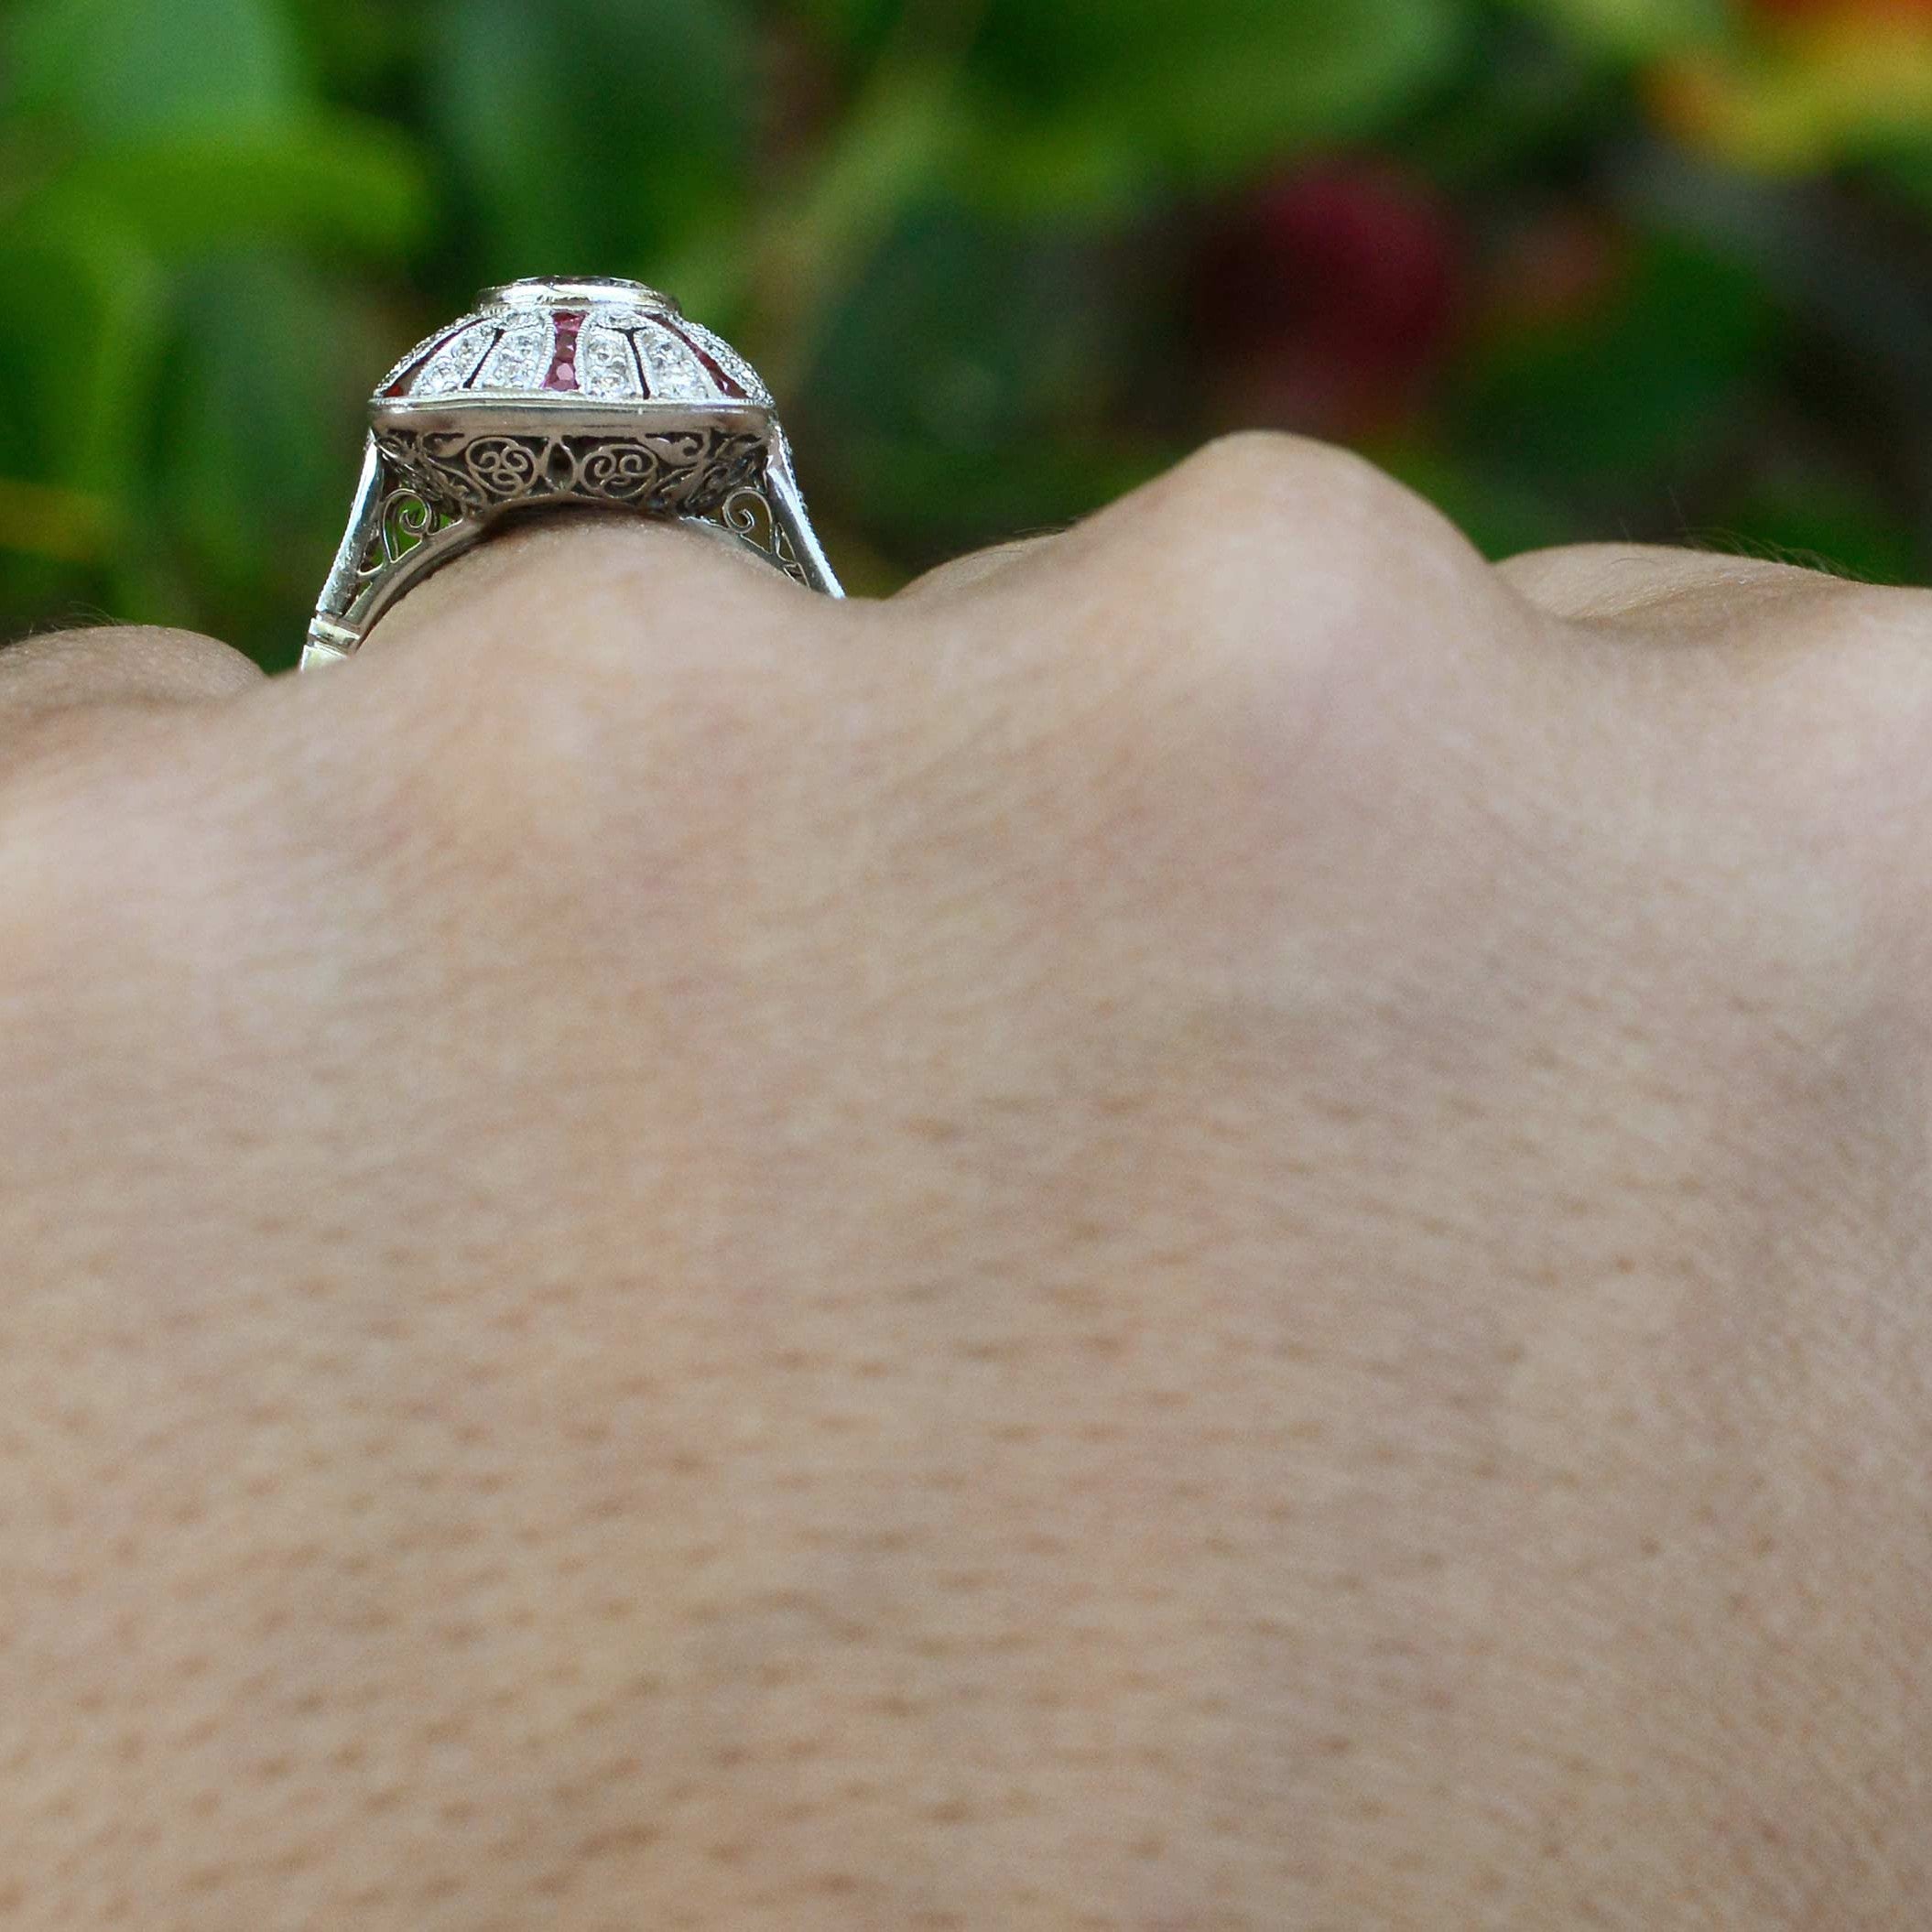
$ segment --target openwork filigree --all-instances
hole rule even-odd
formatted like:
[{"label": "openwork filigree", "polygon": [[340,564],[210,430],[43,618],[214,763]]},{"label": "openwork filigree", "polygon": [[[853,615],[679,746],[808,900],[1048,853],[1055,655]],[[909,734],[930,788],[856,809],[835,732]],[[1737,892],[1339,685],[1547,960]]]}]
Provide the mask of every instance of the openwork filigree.
[{"label": "openwork filigree", "polygon": [[376,438],[385,459],[418,496],[440,510],[465,516],[544,502],[609,503],[655,515],[704,515],[761,478],[766,456],[766,443],[755,431],[710,427],[637,431],[624,435],[511,433],[454,429],[383,429]]},{"label": "openwork filigree", "polygon": [[799,559],[785,528],[775,517],[771,502],[763,489],[750,484],[734,490],[722,501],[712,519],[768,555],[776,565],[796,580],[809,586],[811,578]]},{"label": "openwork filigree", "polygon": [[390,490],[382,499],[373,533],[360,560],[356,572],[358,580],[371,580],[455,519],[450,512],[431,503],[414,485],[405,483]]}]

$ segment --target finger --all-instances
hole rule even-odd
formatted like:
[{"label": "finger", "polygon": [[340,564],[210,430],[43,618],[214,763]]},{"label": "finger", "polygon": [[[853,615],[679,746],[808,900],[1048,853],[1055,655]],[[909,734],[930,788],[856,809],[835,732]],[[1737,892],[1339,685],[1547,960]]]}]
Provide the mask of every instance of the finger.
[{"label": "finger", "polygon": [[1436,725],[1487,685],[1474,660],[1525,656],[1550,621],[1512,592],[1467,538],[1421,498],[1362,460],[1339,449],[1275,433],[1224,438],[1063,533],[973,568],[961,595],[947,595],[944,578],[924,593],[920,650],[890,652],[870,666],[870,702],[928,744],[928,776],[1010,798],[989,775],[1011,766],[1014,785],[1065,789],[1079,760],[1092,760],[1090,798],[1122,818],[1163,812],[1230,769],[1227,740],[1253,732],[1255,766],[1295,762],[1306,743],[1384,735],[1418,718]]},{"label": "finger", "polygon": [[1618,623],[1634,619],[1684,631],[1727,628],[1742,616],[1758,616],[1767,603],[1787,605],[1802,600],[1829,597],[1844,590],[1844,581],[1829,573],[1779,562],[1665,546],[1585,544],[1526,552],[1497,565],[1500,575],[1522,596],[1554,615],[1578,623]]},{"label": "finger", "polygon": [[671,642],[673,610],[683,624],[708,600],[772,599],[814,611],[833,602],[798,583],[739,538],[713,525],[574,508],[509,521],[415,586],[373,625],[357,657],[388,657],[426,645],[446,644],[461,649],[484,633],[495,639],[548,640],[563,626],[585,645],[601,638],[621,645]]},{"label": "finger", "polygon": [[150,626],[103,626],[30,635],[0,648],[0,726],[69,709],[110,706],[145,706],[219,701],[240,695],[262,682],[263,673],[254,662],[226,644],[193,632]]}]

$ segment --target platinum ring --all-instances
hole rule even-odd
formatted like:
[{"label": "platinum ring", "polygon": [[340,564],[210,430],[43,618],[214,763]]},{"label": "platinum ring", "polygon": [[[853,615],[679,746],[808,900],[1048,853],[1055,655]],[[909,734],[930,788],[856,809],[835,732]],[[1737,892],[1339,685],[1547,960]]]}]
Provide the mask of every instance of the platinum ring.
[{"label": "platinum ring", "polygon": [[772,396],[754,369],[720,337],[685,317],[673,298],[631,280],[528,278],[483,290],[475,309],[416,346],[383,378],[369,404],[370,429],[351,516],[308,632],[302,669],[351,657],[382,613],[414,585],[516,513],[573,505],[713,524],[805,585],[836,598],[843,594],[809,520]]}]

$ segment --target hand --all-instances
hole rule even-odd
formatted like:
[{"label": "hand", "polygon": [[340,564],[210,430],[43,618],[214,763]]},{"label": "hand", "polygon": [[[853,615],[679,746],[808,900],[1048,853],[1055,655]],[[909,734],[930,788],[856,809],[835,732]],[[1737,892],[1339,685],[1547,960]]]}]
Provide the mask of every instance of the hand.
[{"label": "hand", "polygon": [[1932,1530],[1930,602],[1765,565],[1639,550],[1558,552],[1492,570],[1427,509],[1351,458],[1274,438],[1230,440],[1070,533],[950,567],[890,602],[833,605],[689,532],[582,520],[503,537],[414,592],[348,668],[266,684],[211,642],[95,634],[1,654],[0,1519],[0,1916],[10,1927],[719,1928],[1908,1927],[1932,1915]]}]

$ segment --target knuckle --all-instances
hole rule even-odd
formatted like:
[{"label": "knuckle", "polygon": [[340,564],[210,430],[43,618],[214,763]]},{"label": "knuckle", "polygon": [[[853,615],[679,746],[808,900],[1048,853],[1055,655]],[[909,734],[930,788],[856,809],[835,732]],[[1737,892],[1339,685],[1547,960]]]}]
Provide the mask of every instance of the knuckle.
[{"label": "knuckle", "polygon": [[1212,443],[1143,494],[1123,523],[1115,550],[1146,590],[1134,627],[1161,668],[1155,682],[1178,682],[1201,702],[1275,712],[1300,709],[1319,693],[1345,701],[1397,703],[1410,691],[1441,681],[1469,639],[1503,632],[1515,613],[1488,564],[1439,513],[1366,460],[1343,450],[1275,432],[1247,432]]},{"label": "knuckle", "polygon": [[1387,482],[1372,464],[1347,449],[1276,430],[1251,429],[1226,434],[1204,445],[1178,464],[1164,481],[1182,499],[1203,493],[1217,498],[1232,495],[1265,505],[1286,498],[1298,504],[1336,494],[1356,497]]},{"label": "knuckle", "polygon": [[69,705],[211,700],[240,695],[260,681],[260,669],[242,653],[212,637],[179,629],[143,625],[101,625],[27,635],[0,648],[0,691],[10,715],[20,716]]},{"label": "knuckle", "polygon": [[[1485,586],[1488,568],[1437,515],[1362,459],[1287,436],[1255,432],[1215,442],[1059,547],[1012,605],[1026,635],[1011,677],[989,678],[982,689],[999,730],[976,722],[971,707],[945,708],[936,725],[979,751],[989,745],[1018,753],[993,805],[1009,826],[1022,799],[1035,871],[1025,880],[1044,932],[1076,925],[1068,908],[1123,917],[1145,958],[1200,950],[1222,961],[1248,954],[1291,895],[1347,869],[1352,851],[1440,772],[1450,754],[1427,748],[1426,713],[1452,701],[1472,713],[1459,634],[1487,623],[1503,600]],[[1441,597],[1441,577],[1454,579],[1463,609]],[[970,648],[982,640],[955,619]]]},{"label": "knuckle", "polygon": [[1348,450],[1275,431],[1243,431],[1217,440],[1189,458],[1146,493],[1145,509],[1170,524],[1176,540],[1276,576],[1289,571],[1346,577],[1370,585],[1389,583],[1389,569],[1420,554],[1430,562],[1438,552],[1474,561],[1469,545],[1439,514],[1368,460]]},{"label": "knuckle", "polygon": [[1116,528],[1115,550],[1145,590],[1146,630],[1202,680],[1227,682],[1247,696],[1257,676],[1283,699],[1337,676],[1381,682],[1399,665],[1405,676],[1455,628],[1497,627],[1511,621],[1500,583],[1485,561],[1447,518],[1372,463],[1348,450],[1275,432],[1243,432],[1211,443],[1134,499]]},{"label": "knuckle", "polygon": [[1529,624],[1477,553],[1435,512],[1360,457],[1264,433],[1217,442],[1129,503],[1107,541],[1078,547],[1089,581],[1046,613],[1039,672],[1018,695],[1049,717],[1025,783],[1037,789],[1041,903],[1122,920],[1123,960],[1155,967],[1163,983],[1195,961],[1222,984],[1265,984],[1283,934],[1308,932],[1323,908],[1344,906],[1362,919],[1402,895],[1449,895],[1480,863],[1491,825],[1511,808],[1494,798],[1488,775],[1537,701],[1533,653],[1518,650],[1510,626]]}]

